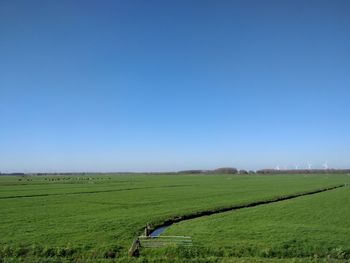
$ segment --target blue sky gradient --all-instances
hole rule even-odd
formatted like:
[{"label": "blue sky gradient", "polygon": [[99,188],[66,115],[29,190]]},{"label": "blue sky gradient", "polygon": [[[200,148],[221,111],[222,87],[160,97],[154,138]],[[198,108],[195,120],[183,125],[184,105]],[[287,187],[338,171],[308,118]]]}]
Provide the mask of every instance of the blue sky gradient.
[{"label": "blue sky gradient", "polygon": [[0,121],[0,172],[105,171],[161,171],[191,169],[208,169],[224,166],[252,169],[272,167],[305,168],[310,161],[316,169],[327,161],[330,167],[339,168],[350,167],[350,19],[350,1],[204,1],[200,0],[166,1],[30,1],[1,0],[0,5]]}]

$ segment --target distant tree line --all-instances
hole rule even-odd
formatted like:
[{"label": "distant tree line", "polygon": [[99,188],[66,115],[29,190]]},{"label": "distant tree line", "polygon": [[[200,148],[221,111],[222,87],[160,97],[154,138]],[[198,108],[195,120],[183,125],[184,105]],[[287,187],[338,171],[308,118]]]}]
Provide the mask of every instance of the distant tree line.
[{"label": "distant tree line", "polygon": [[220,168],[212,170],[185,170],[177,172],[180,174],[220,174],[218,173],[225,174],[238,174],[238,170],[236,168],[224,167],[225,168]]},{"label": "distant tree line", "polygon": [[223,168],[219,168],[212,170],[187,170],[179,171],[178,174],[253,174],[256,172],[252,171],[242,170],[238,170],[237,168],[229,167],[221,167]]},{"label": "distant tree line", "polygon": [[261,170],[257,170],[256,173],[259,174],[339,174],[350,173],[350,169],[290,169],[286,170],[268,169],[263,169]]},{"label": "distant tree line", "polygon": [[212,170],[189,170],[179,171],[178,174],[238,174],[242,175],[247,174],[298,174],[343,174],[347,173],[350,174],[350,169],[290,169],[286,170],[268,169],[263,169],[255,171],[249,170],[250,171],[244,170],[239,170],[235,168],[225,167],[224,168],[220,168]]},{"label": "distant tree line", "polygon": [[270,169],[263,169],[255,171],[249,170],[239,170],[233,167],[224,167],[211,170],[202,170],[198,169],[186,170],[175,172],[147,172],[143,173],[123,172],[75,172],[53,173],[1,173],[0,171],[0,176],[23,176],[21,177],[30,176],[68,176],[91,175],[112,175],[141,174],[154,174],[165,175],[188,174],[233,174],[237,175],[254,174],[313,174],[350,174],[350,169],[288,169],[284,170]]},{"label": "distant tree line", "polygon": [[0,171],[0,175],[6,176],[7,175],[20,176],[24,176],[27,174],[23,173],[1,173]]}]

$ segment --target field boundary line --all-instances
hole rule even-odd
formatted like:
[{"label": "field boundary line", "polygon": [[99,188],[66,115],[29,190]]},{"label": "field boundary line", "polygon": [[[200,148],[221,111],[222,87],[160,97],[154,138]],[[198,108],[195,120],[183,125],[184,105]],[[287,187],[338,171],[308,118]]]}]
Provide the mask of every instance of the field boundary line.
[{"label": "field boundary line", "polygon": [[95,191],[83,191],[77,192],[59,193],[55,193],[49,194],[51,193],[39,194],[26,195],[6,196],[0,196],[0,200],[5,199],[27,198],[39,197],[54,196],[76,195],[83,194],[96,194],[100,193],[117,192],[125,191],[140,190],[148,189],[167,188],[172,188],[188,186],[189,185],[171,185],[167,186],[161,186],[141,187],[128,188],[114,189]]}]

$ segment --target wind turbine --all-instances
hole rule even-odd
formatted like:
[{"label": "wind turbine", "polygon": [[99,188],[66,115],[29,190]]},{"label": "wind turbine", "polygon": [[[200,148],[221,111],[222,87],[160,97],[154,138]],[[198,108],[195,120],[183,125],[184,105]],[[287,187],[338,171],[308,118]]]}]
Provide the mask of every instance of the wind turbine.
[{"label": "wind turbine", "polygon": [[308,170],[311,170],[312,169],[312,165],[309,161],[308,166]]},{"label": "wind turbine", "polygon": [[328,170],[328,162],[326,161],[323,165],[324,169],[327,170]]}]

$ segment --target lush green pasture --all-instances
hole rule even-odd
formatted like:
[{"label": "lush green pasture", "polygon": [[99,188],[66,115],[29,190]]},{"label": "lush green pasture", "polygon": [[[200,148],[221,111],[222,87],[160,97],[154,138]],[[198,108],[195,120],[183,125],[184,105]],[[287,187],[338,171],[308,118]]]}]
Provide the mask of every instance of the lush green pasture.
[{"label": "lush green pasture", "polygon": [[[46,257],[55,260],[64,259],[85,262],[90,258],[92,262],[102,258],[123,258],[127,253],[127,249],[135,235],[144,227],[147,222],[156,223],[177,215],[182,215],[204,210],[251,202],[278,196],[311,190],[342,183],[350,182],[350,177],[345,175],[313,176],[294,175],[272,176],[197,175],[196,175],[98,175],[94,176],[56,176],[10,177],[0,176],[0,256],[3,260],[13,258],[42,258]],[[225,228],[221,234],[233,244],[236,239],[225,234]],[[197,243],[197,236],[201,233],[193,233]],[[314,210],[315,206],[308,209]]]},{"label": "lush green pasture", "polygon": [[269,258],[309,258],[305,261],[317,258],[346,260],[350,258],[350,186],[313,195],[305,196],[290,200],[213,215],[181,222],[173,225],[166,230],[162,235],[185,235],[192,236],[194,243],[200,247],[192,252],[203,258],[214,254],[219,257],[236,256],[245,256]]}]

